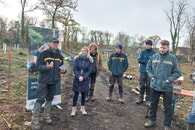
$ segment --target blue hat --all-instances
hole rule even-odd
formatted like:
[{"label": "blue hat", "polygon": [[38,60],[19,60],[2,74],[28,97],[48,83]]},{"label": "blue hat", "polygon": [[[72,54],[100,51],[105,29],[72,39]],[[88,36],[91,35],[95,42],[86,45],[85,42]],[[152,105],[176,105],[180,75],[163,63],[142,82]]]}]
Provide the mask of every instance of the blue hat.
[{"label": "blue hat", "polygon": [[117,47],[115,48],[119,48],[121,51],[123,47],[121,44],[119,44],[115,46]]}]

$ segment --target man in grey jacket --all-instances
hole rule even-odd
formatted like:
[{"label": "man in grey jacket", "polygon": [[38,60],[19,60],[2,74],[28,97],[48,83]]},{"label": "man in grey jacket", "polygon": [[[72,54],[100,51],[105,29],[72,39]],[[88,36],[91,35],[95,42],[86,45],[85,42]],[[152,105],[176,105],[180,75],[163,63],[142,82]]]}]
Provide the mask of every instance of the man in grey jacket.
[{"label": "man in grey jacket", "polygon": [[153,127],[157,124],[155,123],[156,119],[156,115],[160,96],[162,95],[163,97],[163,103],[165,111],[164,114],[165,114],[164,125],[165,130],[170,130],[171,126],[172,114],[172,101],[173,89],[172,82],[181,76],[181,70],[177,59],[174,55],[169,53],[169,41],[165,40],[160,41],[159,53],[154,54],[150,59],[147,65],[146,70],[148,74],[148,75],[151,79],[150,87],[151,101],[150,113],[149,117],[149,121],[144,124],[145,128]]}]

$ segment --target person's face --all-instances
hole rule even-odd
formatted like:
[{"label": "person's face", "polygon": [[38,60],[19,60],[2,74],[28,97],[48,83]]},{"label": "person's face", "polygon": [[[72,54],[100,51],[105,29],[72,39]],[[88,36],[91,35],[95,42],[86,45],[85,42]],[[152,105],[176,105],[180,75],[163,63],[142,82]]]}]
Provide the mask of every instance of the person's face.
[{"label": "person's face", "polygon": [[146,46],[146,49],[151,49],[153,47],[149,44],[146,44],[145,48]]},{"label": "person's face", "polygon": [[95,44],[94,46],[93,44],[90,48],[90,52],[92,52],[96,50]]},{"label": "person's face", "polygon": [[159,50],[160,54],[165,54],[169,49],[169,47],[168,46],[164,46],[160,44],[160,46]]},{"label": "person's face", "polygon": [[119,48],[117,48],[115,49],[116,53],[120,53],[121,51],[121,49]]},{"label": "person's face", "polygon": [[83,48],[81,51],[81,53],[83,56],[87,56],[87,52],[88,53],[86,49]]},{"label": "person's face", "polygon": [[50,45],[52,49],[56,50],[58,48],[59,42],[55,41],[57,42],[51,42]]}]

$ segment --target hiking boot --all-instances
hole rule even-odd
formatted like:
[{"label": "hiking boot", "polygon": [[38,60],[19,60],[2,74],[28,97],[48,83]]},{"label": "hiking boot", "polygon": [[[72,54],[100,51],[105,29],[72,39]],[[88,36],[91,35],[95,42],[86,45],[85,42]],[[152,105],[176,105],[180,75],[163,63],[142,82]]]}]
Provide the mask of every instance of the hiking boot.
[{"label": "hiking boot", "polygon": [[52,124],[52,121],[50,117],[50,113],[51,109],[52,101],[46,101],[44,108],[44,119],[45,123],[50,124]]},{"label": "hiking boot", "polygon": [[136,104],[140,104],[143,103],[143,99],[142,98],[138,98],[136,101]]},{"label": "hiking boot", "polygon": [[122,98],[120,98],[118,99],[120,103],[124,103],[124,99]]},{"label": "hiking boot", "polygon": [[75,116],[76,114],[76,107],[72,107],[71,116]]},{"label": "hiking boot", "polygon": [[150,103],[150,101],[147,101],[145,102],[146,106],[150,107],[148,106],[152,105]]},{"label": "hiking boot", "polygon": [[155,121],[148,120],[144,125],[145,128],[148,128],[156,126],[156,125]]},{"label": "hiking boot", "polygon": [[171,130],[171,127],[169,127],[165,126],[164,129],[165,130]]},{"label": "hiking boot", "polygon": [[113,98],[109,96],[107,97],[106,98],[107,101],[111,101],[112,99]]},{"label": "hiking boot", "polygon": [[190,123],[188,123],[187,128],[187,130],[194,130],[195,129],[194,124]]},{"label": "hiking boot", "polygon": [[87,115],[87,113],[85,109],[85,106],[81,106],[81,109],[82,115]]},{"label": "hiking boot", "polygon": [[109,96],[107,97],[106,98],[107,101],[111,101],[112,99],[112,92],[109,92]]}]

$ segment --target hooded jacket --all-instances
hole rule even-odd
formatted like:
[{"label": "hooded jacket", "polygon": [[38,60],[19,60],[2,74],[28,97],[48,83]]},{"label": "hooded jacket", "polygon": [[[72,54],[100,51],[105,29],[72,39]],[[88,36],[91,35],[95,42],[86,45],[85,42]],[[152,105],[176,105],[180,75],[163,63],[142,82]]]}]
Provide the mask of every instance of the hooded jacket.
[{"label": "hooded jacket", "polygon": [[[60,70],[59,68],[62,64],[63,66],[63,59],[64,59],[62,55],[61,55],[59,51],[57,51],[54,53],[50,47],[49,49],[44,51],[45,52],[40,53],[39,57],[38,57],[36,66],[39,72],[38,82],[41,83],[50,84],[54,84],[60,80]],[[49,63],[51,63],[53,60],[53,64],[54,63],[52,68],[48,69],[46,68],[46,64]]]},{"label": "hooded jacket", "polygon": [[128,60],[126,55],[125,54],[121,52],[122,53],[113,53],[110,57],[108,63],[108,67],[112,74],[112,75],[117,76],[122,76],[123,74],[127,69],[129,64],[128,65]]},{"label": "hooded jacket", "polygon": [[[154,77],[156,79],[151,80],[150,85],[150,87],[156,90],[157,91],[172,91],[173,89],[172,82],[181,76],[181,71],[180,66],[176,57],[168,52],[164,54],[157,53],[153,55],[150,59],[147,64],[146,70],[150,78]],[[165,82],[165,80],[169,80],[169,83]]]}]

